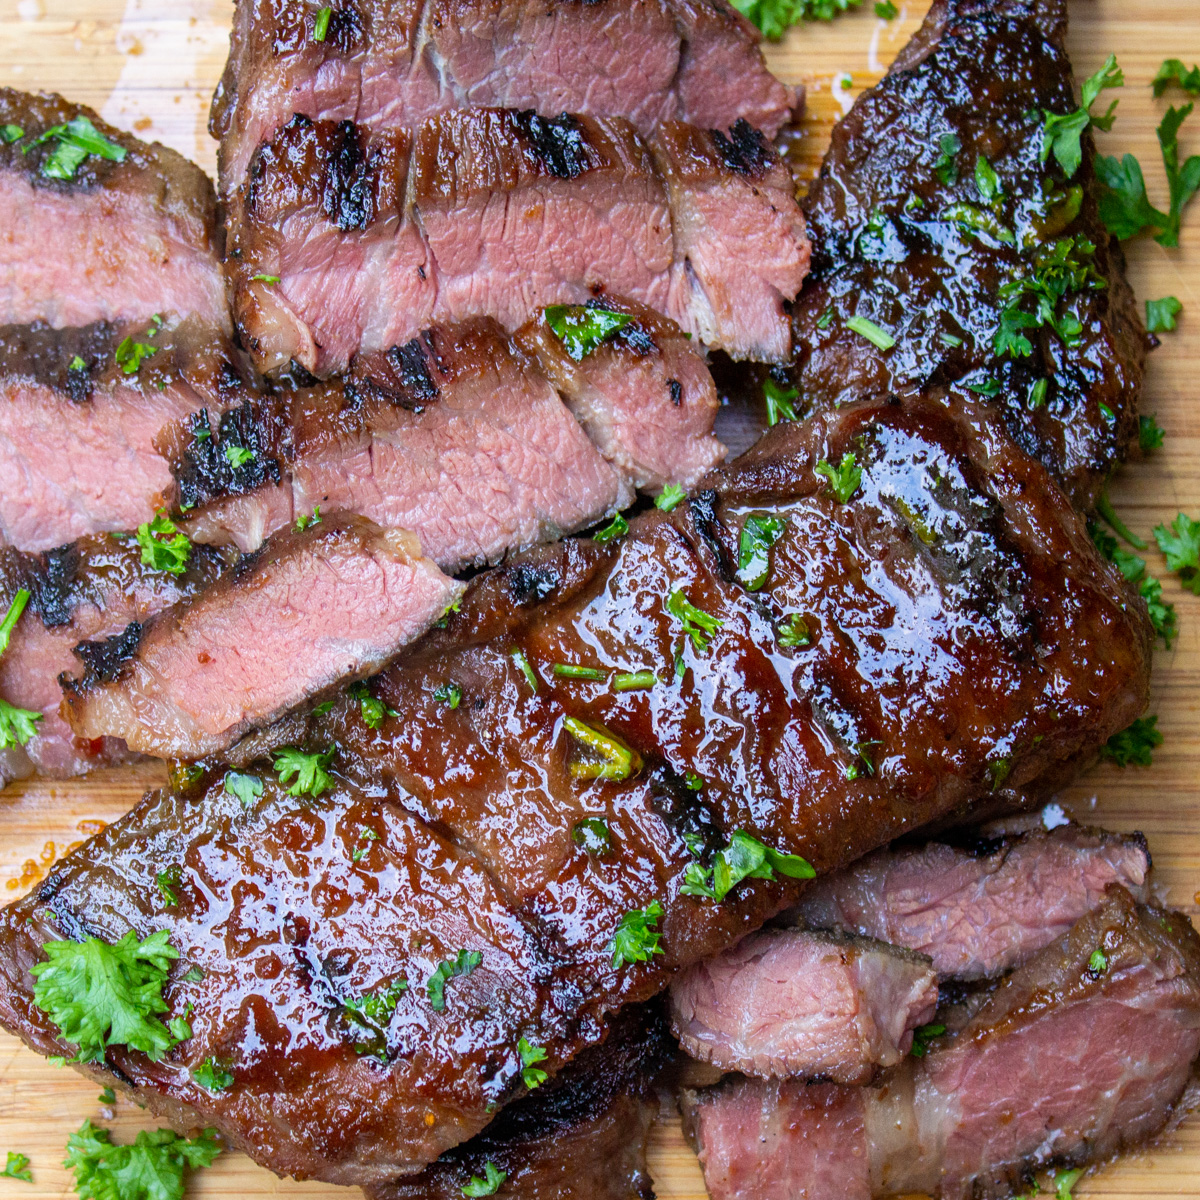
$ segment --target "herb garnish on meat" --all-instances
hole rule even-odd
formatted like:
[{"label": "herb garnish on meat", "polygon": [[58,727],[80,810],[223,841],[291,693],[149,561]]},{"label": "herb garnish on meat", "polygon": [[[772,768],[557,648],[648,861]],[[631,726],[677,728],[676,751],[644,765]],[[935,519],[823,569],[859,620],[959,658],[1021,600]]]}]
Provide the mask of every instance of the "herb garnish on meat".
[{"label": "herb garnish on meat", "polygon": [[445,987],[451,979],[468,976],[482,964],[482,953],[478,951],[469,951],[462,948],[454,960],[443,960],[436,969],[427,982],[427,995],[432,1008],[439,1012],[445,1010]]},{"label": "herb garnish on meat", "polygon": [[318,753],[307,753],[293,747],[283,747],[277,752],[274,762],[274,768],[282,785],[292,784],[286,789],[289,794],[296,797],[307,795],[318,797],[332,785],[332,779],[326,770],[337,748],[332,746],[325,751]]},{"label": "herb garnish on meat", "polygon": [[484,1163],[485,1179],[473,1175],[470,1180],[461,1190],[464,1197],[474,1198],[494,1195],[507,1177],[507,1173],[499,1170],[490,1160]]},{"label": "herb garnish on meat", "polygon": [[657,900],[642,908],[632,910],[623,915],[611,942],[612,964],[615,970],[624,964],[632,964],[647,961],[654,955],[663,953],[660,944],[661,934],[656,927],[665,910]]},{"label": "herb garnish on meat", "polygon": [[727,847],[714,855],[711,868],[706,869],[699,863],[688,864],[681,892],[721,902],[730,891],[748,877],[774,881],[776,871],[789,878],[808,879],[815,877],[815,871],[801,856],[778,852],[743,831],[734,832]]},{"label": "herb garnish on meat", "polygon": [[[42,719],[41,713],[17,707],[0,698],[0,750],[25,745],[37,732],[36,723]],[[23,588],[16,592],[0,624],[0,656],[7,650],[13,630],[24,611],[30,598],[30,592]]]},{"label": "herb garnish on meat", "polygon": [[546,307],[545,319],[572,359],[579,363],[599,346],[631,322],[633,318],[627,314],[590,306],[559,306]]},{"label": "herb garnish on meat", "polygon": [[136,539],[141,549],[141,561],[143,565],[175,575],[183,575],[191,553],[191,543],[187,536],[171,521],[164,511],[159,510],[154,519],[139,526],[136,533]]},{"label": "herb garnish on meat", "polygon": [[24,153],[54,138],[58,143],[42,164],[41,173],[46,179],[72,180],[80,167],[90,154],[120,164],[127,156],[126,149],[101,134],[89,118],[79,114],[66,123],[50,127],[23,149]]},{"label": "herb garnish on meat", "polygon": [[545,1060],[548,1056],[547,1052],[543,1047],[531,1045],[525,1037],[520,1037],[518,1044],[518,1051],[522,1065],[522,1079],[528,1089],[534,1090],[547,1080],[549,1073],[535,1064]]},{"label": "herb garnish on meat", "polygon": [[861,484],[862,474],[861,468],[857,464],[856,456],[852,451],[844,454],[840,464],[836,467],[824,460],[819,460],[814,470],[816,474],[826,476],[830,489],[841,504],[847,504]]},{"label": "herb garnish on meat", "polygon": [[1152,762],[1152,751],[1163,744],[1163,736],[1157,729],[1157,716],[1137,718],[1129,727],[1112,736],[1101,750],[1102,755],[1122,767],[1135,763],[1142,766],[1150,766]]},{"label": "herb garnish on meat", "polygon": [[784,517],[751,515],[747,518],[740,535],[737,578],[750,591],[759,591],[766,582],[770,567],[770,549],[785,531],[787,523]]}]

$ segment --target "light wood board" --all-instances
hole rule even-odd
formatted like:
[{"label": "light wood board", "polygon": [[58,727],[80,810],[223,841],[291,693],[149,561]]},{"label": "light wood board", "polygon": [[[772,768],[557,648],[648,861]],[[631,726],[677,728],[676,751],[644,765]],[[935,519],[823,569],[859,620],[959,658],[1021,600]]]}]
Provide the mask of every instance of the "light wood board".
[{"label": "light wood board", "polygon": [[[205,131],[207,103],[224,62],[231,0],[0,0],[0,85],[55,90],[96,107],[106,118],[173,146],[212,171],[215,150]],[[1179,609],[1180,635],[1172,651],[1157,651],[1152,706],[1166,739],[1151,769],[1098,767],[1060,798],[1072,814],[1122,830],[1143,829],[1150,840],[1158,879],[1172,903],[1195,915],[1200,896],[1200,601],[1168,578],[1164,590]],[[1131,280],[1141,299],[1173,294],[1185,304],[1179,328],[1151,358],[1143,411],[1156,412],[1167,433],[1166,446],[1150,460],[1127,467],[1111,490],[1124,517],[1142,534],[1180,510],[1200,514],[1200,200],[1186,222],[1182,249],[1167,251],[1146,240],[1129,246]],[[1152,199],[1165,208],[1163,176],[1154,131],[1168,100],[1154,101],[1148,83],[1166,56],[1200,63],[1200,0],[1072,0],[1071,49],[1079,78],[1093,71],[1111,50],[1117,53],[1127,79],[1114,132],[1099,135],[1103,153],[1136,153],[1145,169]],[[161,778],[157,767],[143,766],[67,782],[33,781],[0,793],[0,901],[16,897],[41,877],[49,863],[103,822],[119,817]],[[929,0],[912,0],[890,24],[875,17],[868,3],[828,25],[805,25],[768,53],[773,67],[787,81],[807,84],[810,115],[806,153],[815,171],[834,119],[859,91],[875,82],[923,16]],[[70,1176],[59,1166],[67,1136],[86,1118],[105,1120],[95,1086],[67,1070],[55,1070],[7,1035],[0,1034],[0,1154],[17,1149],[32,1158],[35,1185],[0,1179],[0,1197],[49,1198],[72,1194]],[[1200,1196],[1200,1115],[1148,1151],[1100,1171],[1076,1187],[1080,1196],[1120,1193],[1131,1197]],[[240,1155],[227,1154],[191,1183],[190,1196],[266,1196],[353,1197],[348,1189],[278,1180]],[[704,1200],[700,1171],[670,1114],[654,1130],[650,1162],[660,1200]],[[138,1110],[123,1102],[115,1111],[115,1137],[125,1139],[147,1122]],[[1200,113],[1183,137],[1184,153],[1200,151]],[[1160,557],[1150,552],[1151,569],[1163,572]]]}]

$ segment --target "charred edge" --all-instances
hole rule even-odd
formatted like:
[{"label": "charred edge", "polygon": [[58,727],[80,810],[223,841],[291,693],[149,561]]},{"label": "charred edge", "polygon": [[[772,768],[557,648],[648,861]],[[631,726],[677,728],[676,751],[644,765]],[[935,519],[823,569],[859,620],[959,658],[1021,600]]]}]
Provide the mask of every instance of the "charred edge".
[{"label": "charred edge", "polygon": [[714,854],[727,844],[727,839],[713,809],[703,798],[702,793],[689,787],[686,780],[667,764],[660,764],[652,769],[647,777],[650,787],[650,807],[682,841],[698,839],[703,843],[702,862],[706,865],[710,863]]},{"label": "charred edge", "polygon": [[351,54],[365,43],[366,25],[364,18],[353,5],[337,8],[332,11],[324,45],[334,47],[340,54]]},{"label": "charred edge", "polygon": [[659,353],[659,346],[652,335],[640,322],[634,321],[620,329],[609,339],[611,343],[628,350],[637,358],[645,358]]},{"label": "charred edge", "polygon": [[874,775],[877,768],[878,750],[882,740],[865,711],[839,687],[836,677],[830,669],[818,667],[809,688],[808,700],[814,719],[819,722],[831,740],[842,749],[847,773],[857,766],[860,773]]},{"label": "charred edge", "polygon": [[681,406],[682,398],[682,385],[677,379],[670,379],[667,384],[672,404],[677,407]]},{"label": "charred edge", "polygon": [[596,166],[585,131],[577,119],[565,113],[555,119],[539,116],[535,110],[522,110],[510,114],[511,121],[527,141],[529,149],[539,165],[557,178],[572,181]]},{"label": "charred edge", "polygon": [[47,552],[43,557],[43,569],[35,576],[31,590],[32,605],[47,629],[61,628],[72,622],[78,601],[77,586],[83,561],[77,544],[70,544]]},{"label": "charred edge", "polygon": [[439,399],[440,390],[429,367],[430,351],[422,338],[416,338],[401,346],[393,346],[382,357],[383,361],[379,369],[372,369],[378,358],[365,365],[360,374],[347,378],[344,389],[347,399],[354,408],[360,408],[369,399],[420,414],[426,407]]},{"label": "charred edge", "polygon": [[338,123],[326,170],[322,201],[325,214],[342,232],[350,232],[367,228],[374,218],[374,189],[368,158],[361,143],[358,129],[351,120]]},{"label": "charred edge", "polygon": [[122,675],[128,663],[135,657],[140,646],[143,632],[143,624],[133,621],[122,632],[99,641],[85,641],[75,646],[72,651],[85,667],[83,678],[76,680],[65,673],[58,679],[67,693],[83,693],[96,686],[113,682]]},{"label": "charred edge", "polygon": [[508,579],[508,590],[515,603],[522,607],[530,607],[541,603],[550,597],[561,584],[561,576],[552,567],[523,564],[511,569]]},{"label": "charred edge", "polygon": [[761,178],[774,163],[775,158],[762,133],[756,129],[744,118],[740,118],[730,129],[728,135],[719,130],[710,130],[710,135],[721,159],[726,168],[746,178]]},{"label": "charred edge", "polygon": [[[223,496],[248,494],[267,483],[278,484],[283,476],[280,461],[269,452],[263,415],[249,398],[222,414],[216,432],[212,430],[207,409],[202,409],[191,418],[191,441],[171,469],[179,490],[180,505],[189,508]],[[250,451],[251,457],[235,467],[229,456],[230,450]]]},{"label": "charred edge", "polygon": [[719,500],[716,490],[707,489],[689,501],[689,510],[694,527],[715,558],[724,581],[732,584],[736,580],[737,566],[727,549],[722,536],[724,527],[716,511]]}]

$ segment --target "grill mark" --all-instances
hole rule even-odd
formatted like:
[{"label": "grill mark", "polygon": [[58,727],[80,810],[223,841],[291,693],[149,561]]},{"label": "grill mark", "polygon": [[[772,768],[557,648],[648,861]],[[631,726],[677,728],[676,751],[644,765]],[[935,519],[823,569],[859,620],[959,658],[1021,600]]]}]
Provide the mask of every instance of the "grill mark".
[{"label": "grill mark", "polygon": [[653,768],[647,776],[650,787],[649,806],[680,839],[697,838],[703,843],[703,852],[700,857],[704,865],[710,864],[713,855],[727,843],[728,839],[713,811],[700,792],[688,787],[685,778],[664,762]]},{"label": "grill mark", "polygon": [[775,160],[763,134],[752,126],[745,118],[740,118],[727,133],[715,129],[709,131],[718,154],[726,168],[748,179],[761,178],[769,169]]},{"label": "grill mark", "polygon": [[358,128],[352,121],[346,120],[339,123],[335,132],[324,181],[322,203],[325,214],[340,231],[349,232],[365,229],[375,218],[374,190],[374,174],[361,142]]},{"label": "grill mark", "polygon": [[47,629],[61,628],[72,621],[78,600],[76,591],[82,559],[77,545],[71,544],[47,552],[43,557],[44,569],[31,580],[32,604]]},{"label": "grill mark", "polygon": [[722,535],[726,532],[725,527],[717,514],[719,498],[715,490],[709,489],[700,493],[689,501],[689,511],[694,528],[713,555],[723,579],[728,583],[735,583],[737,567],[727,548],[725,539]]},{"label": "grill mark", "polygon": [[351,364],[354,374],[345,381],[345,394],[352,407],[359,408],[369,399],[419,414],[440,398],[440,390],[430,366],[433,351],[430,334],[424,334],[403,345],[394,346],[381,355],[370,355]]},{"label": "grill mark", "polygon": [[112,682],[120,678],[128,664],[137,653],[143,635],[143,625],[136,621],[129,624],[122,632],[97,641],[83,641],[73,648],[73,653],[84,666],[84,675],[77,681],[65,672],[58,678],[60,683],[67,692],[85,692],[95,686]]},{"label": "grill mark", "polygon": [[509,113],[509,119],[526,141],[527,149],[534,161],[558,179],[573,180],[598,166],[582,126],[578,120],[566,113],[554,118],[544,118],[532,109]]},{"label": "grill mark", "polygon": [[[179,490],[180,503],[188,508],[225,496],[248,494],[268,483],[277,484],[283,479],[281,463],[273,447],[266,413],[247,397],[238,405],[222,413],[215,433],[212,429],[207,408],[201,410],[190,418],[190,440],[178,458],[171,463],[171,472]],[[227,453],[231,449],[252,451],[252,458],[234,467]]]}]

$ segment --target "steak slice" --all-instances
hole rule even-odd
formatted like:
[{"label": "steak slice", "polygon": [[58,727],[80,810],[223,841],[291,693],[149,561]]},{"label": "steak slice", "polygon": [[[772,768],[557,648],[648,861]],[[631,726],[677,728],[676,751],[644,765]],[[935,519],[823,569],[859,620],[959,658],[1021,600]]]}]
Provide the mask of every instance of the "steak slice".
[{"label": "steak slice", "polygon": [[1142,835],[1121,835],[1069,825],[1048,832],[1038,831],[957,845],[935,840],[923,845],[885,848],[809,887],[795,913],[810,927],[851,930],[929,955],[939,977],[972,980],[995,976],[1022,963],[1066,932],[1072,925],[1101,902],[1109,885],[1120,884],[1143,902],[1149,899],[1150,855]]},{"label": "steak slice", "polygon": [[764,1077],[804,1076],[848,1084],[868,1083],[879,1068],[899,1064],[912,1046],[913,1030],[931,1021],[938,1003],[937,981],[927,957],[873,940],[817,931],[771,929],[754,934],[719,956],[688,968],[671,986],[672,1028],[688,1055],[722,1069]]},{"label": "steak slice", "polygon": [[[808,244],[787,169],[759,133],[742,121],[727,136],[670,123],[650,146],[622,119],[567,115],[544,119],[532,111],[474,109],[433,117],[411,134],[296,116],[256,152],[247,182],[229,202],[227,270],[238,328],[261,369],[276,373],[293,361],[321,377],[345,369],[353,354],[407,342],[430,323],[487,315],[515,330],[542,304],[582,304],[604,292],[626,296],[671,316],[683,329],[740,358],[786,359],[792,342],[783,304],[796,296],[807,269]],[[741,271],[747,306],[731,307],[725,269]]]},{"label": "steak slice", "polygon": [[[182,502],[203,505],[183,517],[194,539],[235,543],[248,552],[267,534],[315,510],[349,509],[387,528],[410,528],[420,539],[425,553],[446,571],[488,563],[509,552],[583,528],[632,502],[632,489],[594,447],[546,379],[521,357],[493,321],[479,320],[427,331],[407,345],[358,359],[352,376],[283,394],[276,403],[248,408],[223,420],[216,437],[206,437],[208,422],[184,432],[172,451]],[[278,483],[231,478],[224,466],[226,443],[263,445],[263,461],[279,465]]]},{"label": "steak slice", "polygon": [[741,117],[773,137],[790,113],[796,96],[768,72],[758,47],[759,33],[723,0],[590,0],[585,4],[553,5],[517,0],[373,0],[332,10],[324,39],[314,38],[315,13],[269,0],[237,0],[227,66],[213,103],[210,130],[220,141],[221,194],[230,196],[245,178],[254,151],[298,113],[312,120],[354,119],[373,128],[411,129],[440,112],[471,107],[530,109],[550,118],[568,110],[598,117],[625,117],[647,136],[662,122],[673,118],[725,129]]},{"label": "steak slice", "polygon": [[[795,380],[805,410],[819,410],[873,395],[913,393],[957,380],[991,393],[1015,440],[1042,459],[1078,505],[1087,508],[1138,430],[1136,407],[1147,343],[1119,247],[1099,221],[1092,133],[1083,131],[1081,167],[1068,179],[1053,156],[1043,164],[1043,114],[1065,114],[1077,109],[1065,39],[1065,0],[937,0],[918,36],[877,86],[862,94],[836,129],[822,168],[803,205],[816,248],[810,282],[792,312],[797,349]],[[1013,331],[1029,350],[998,352],[1002,314],[1010,302],[1032,314],[1038,281],[1047,287],[1056,322]],[[882,352],[846,324],[852,316],[870,320],[895,339],[894,347]],[[1006,298],[1001,290],[1016,279],[1035,289]],[[1002,195],[990,203],[989,163]]]},{"label": "steak slice", "polygon": [[820,1200],[923,1193],[940,1200],[1004,1197],[1027,1185],[1035,1171],[1053,1166],[1087,1166],[1147,1140],[1167,1123],[1186,1086],[1200,1047],[1200,942],[1186,915],[1140,904],[1115,884],[1101,907],[1084,917],[1064,936],[1006,979],[969,1021],[920,1060],[910,1060],[879,1089],[743,1081],[685,1100],[686,1119],[698,1146],[712,1200],[761,1200],[803,1195]]},{"label": "steak slice", "polygon": [[534,1093],[506,1107],[479,1135],[446,1153],[418,1175],[367,1190],[368,1200],[460,1200],[471,1178],[486,1179],[486,1163],[505,1174],[502,1193],[513,1200],[654,1200],[645,1155],[650,1127],[661,1106],[653,1082],[674,1049],[657,1005],[629,1006],[611,1021],[612,1030],[602,1044],[587,1048],[558,1075]]},{"label": "steak slice", "polygon": [[57,682],[59,674],[78,666],[71,649],[80,641],[118,635],[132,622],[141,622],[212,583],[227,564],[227,557],[211,547],[194,547],[184,571],[176,575],[144,565],[136,542],[99,534],[42,554],[24,554],[8,547],[0,551],[0,604],[6,612],[20,588],[30,592],[29,604],[14,630],[7,649],[0,658],[0,697],[17,707],[41,713],[35,736],[22,747],[5,749],[4,783],[36,770],[54,777],[73,776],[126,757],[127,747],[112,739],[87,740],[76,737],[58,711],[63,697]]},{"label": "steak slice", "polygon": [[[162,428],[205,406],[218,413],[250,394],[227,336],[192,317],[182,322],[158,318],[148,323],[114,325],[104,322],[59,331],[44,324],[0,327],[0,538],[23,551],[48,551],[90,534],[131,529],[153,518],[156,509],[171,504],[175,489],[169,465],[154,443]],[[253,467],[242,467],[240,475],[253,474]]]},{"label": "steak slice", "polygon": [[[33,1005],[29,969],[47,938],[167,931],[182,958],[165,992],[173,1013],[189,1003],[194,1035],[155,1064],[121,1046],[109,1051],[120,1081],[153,1110],[213,1125],[272,1170],[370,1186],[415,1173],[489,1124],[497,1107],[521,1094],[520,1038],[545,1050],[550,1075],[603,1035],[605,1014],[660,992],[674,973],[726,948],[798,899],[793,879],[740,879],[720,902],[680,892],[742,833],[779,854],[797,854],[825,873],[932,819],[968,814],[993,791],[992,759],[1009,755],[1008,794],[1034,798],[1144,708],[1151,639],[1147,619],[1044,471],[981,414],[883,404],[859,406],[776,429],[740,467],[714,472],[690,505],[637,517],[624,539],[544,545],[472,580],[459,610],[367,686],[385,711],[378,729],[365,722],[360,697],[346,695],[239,747],[238,769],[262,780],[262,796],[245,809],[215,765],[155,796],[61,863],[40,890],[5,911],[0,927],[0,1021],[45,1054],[65,1052],[47,1015]],[[283,742],[327,757],[330,784],[316,795],[289,796],[259,753]],[[750,594],[732,575],[749,515],[787,519],[770,552],[762,588]],[[860,486],[841,504],[813,468],[856,448]],[[206,1092],[188,1073],[210,1056],[234,1077],[221,1093]],[[179,863],[179,904],[166,908],[154,875]],[[344,1009],[375,992],[373,1033]],[[924,519],[928,540],[907,533],[895,501]],[[451,973],[442,1009],[426,981]],[[555,672],[558,663],[588,667],[593,679]],[[650,671],[632,688],[612,672]],[[183,980],[193,963],[205,972],[200,986]]]},{"label": "steak slice", "polygon": [[[220,264],[221,249],[212,184],[200,169],[160,143],[147,144],[106,124],[93,110],[47,93],[34,95],[0,87],[0,125],[23,131],[17,139],[0,138],[0,194],[6,219],[0,245],[0,324],[44,321],[56,327],[84,326],[97,321],[146,321],[153,313],[193,315],[215,328],[228,329],[230,324]],[[69,173],[56,167],[57,139],[35,144],[47,131],[78,119],[89,121],[122,161],[90,154]]]},{"label": "steak slice", "polygon": [[166,758],[193,760],[225,750],[252,727],[265,724],[303,702],[375,673],[446,611],[464,589],[422,556],[418,539],[403,530],[383,530],[366,519],[342,512],[302,531],[283,530],[203,592],[104,642],[85,642],[74,650],[85,668],[81,679],[68,672],[60,677],[64,695],[63,713],[78,736],[88,739],[119,737],[133,750]]}]

